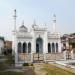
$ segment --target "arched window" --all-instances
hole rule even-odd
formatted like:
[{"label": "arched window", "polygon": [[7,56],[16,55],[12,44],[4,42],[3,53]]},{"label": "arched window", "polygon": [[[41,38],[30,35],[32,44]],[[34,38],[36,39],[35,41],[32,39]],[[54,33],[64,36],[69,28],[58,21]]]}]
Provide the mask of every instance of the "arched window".
[{"label": "arched window", "polygon": [[48,43],[48,53],[51,53],[51,45],[52,44]]},{"label": "arched window", "polygon": [[55,53],[55,45],[56,44],[52,43],[52,52]]},{"label": "arched window", "polygon": [[20,41],[18,44],[18,53],[19,53],[23,52],[21,51],[22,49],[22,45]]},{"label": "arched window", "polygon": [[28,53],[31,53],[31,43],[29,41],[28,46]]},{"label": "arched window", "polygon": [[56,43],[56,52],[58,52],[58,43]]},{"label": "arched window", "polygon": [[25,43],[23,43],[23,53],[26,53],[27,49],[27,44]]}]

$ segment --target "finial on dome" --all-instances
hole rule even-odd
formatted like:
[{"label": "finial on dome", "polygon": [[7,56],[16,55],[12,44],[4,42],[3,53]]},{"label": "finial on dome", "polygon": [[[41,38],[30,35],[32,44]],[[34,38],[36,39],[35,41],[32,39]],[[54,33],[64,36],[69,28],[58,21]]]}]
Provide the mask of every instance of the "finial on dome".
[{"label": "finial on dome", "polygon": [[22,25],[24,25],[24,19],[22,22]]}]

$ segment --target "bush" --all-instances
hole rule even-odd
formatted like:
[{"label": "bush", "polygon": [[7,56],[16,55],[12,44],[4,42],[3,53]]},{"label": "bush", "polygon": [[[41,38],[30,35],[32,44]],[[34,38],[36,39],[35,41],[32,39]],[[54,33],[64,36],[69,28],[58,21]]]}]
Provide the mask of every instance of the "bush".
[{"label": "bush", "polygon": [[33,66],[33,63],[30,65]]},{"label": "bush", "polygon": [[27,63],[23,63],[23,66],[29,66],[29,64]]},{"label": "bush", "polygon": [[2,62],[0,62],[0,71],[6,70],[7,69],[6,65]]}]

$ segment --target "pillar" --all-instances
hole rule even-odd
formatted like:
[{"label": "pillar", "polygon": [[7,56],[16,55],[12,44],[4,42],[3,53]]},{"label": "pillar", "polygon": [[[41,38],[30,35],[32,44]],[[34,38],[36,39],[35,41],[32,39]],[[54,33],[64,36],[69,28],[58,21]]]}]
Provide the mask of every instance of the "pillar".
[{"label": "pillar", "polygon": [[66,60],[66,51],[63,52],[64,60]]},{"label": "pillar", "polygon": [[51,44],[51,54],[52,52],[52,42]]},{"label": "pillar", "polygon": [[71,58],[73,59],[74,58],[73,55],[73,50],[71,50]]},{"label": "pillar", "polygon": [[55,54],[56,52],[56,43],[54,43],[55,49]]},{"label": "pillar", "polygon": [[23,53],[23,43],[21,43],[21,53]]},{"label": "pillar", "polygon": [[26,53],[28,53],[28,43],[26,43],[26,48],[27,46],[26,50]]}]

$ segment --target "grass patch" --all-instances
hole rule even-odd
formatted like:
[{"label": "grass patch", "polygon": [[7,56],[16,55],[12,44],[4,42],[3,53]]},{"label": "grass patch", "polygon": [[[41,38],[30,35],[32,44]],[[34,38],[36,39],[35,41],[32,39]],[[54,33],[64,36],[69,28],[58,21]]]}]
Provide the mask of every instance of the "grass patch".
[{"label": "grass patch", "polygon": [[0,71],[3,71],[7,69],[7,67],[4,62],[0,62]]},{"label": "grass patch", "polygon": [[27,70],[23,72],[14,72],[12,71],[0,72],[0,75],[36,75],[34,71],[35,70],[30,69],[28,70]]},{"label": "grass patch", "polygon": [[0,62],[0,75],[36,75],[33,68],[34,68],[33,64],[31,63],[32,64],[26,63],[24,63],[23,66],[25,66],[25,71],[24,68],[20,69],[18,70],[22,70],[23,69],[23,71],[15,71],[17,70],[14,71],[9,69],[15,69],[14,64],[14,56],[10,55],[8,55],[3,58],[8,59],[2,62]]},{"label": "grass patch", "polygon": [[13,56],[10,54],[6,56],[6,59],[8,59],[4,62],[9,65],[15,64],[14,56]]},{"label": "grass patch", "polygon": [[48,74],[46,75],[75,75],[75,73],[70,72],[63,69],[57,67],[53,65],[47,64],[45,64],[43,70],[45,70]]}]

